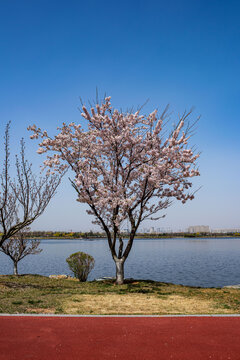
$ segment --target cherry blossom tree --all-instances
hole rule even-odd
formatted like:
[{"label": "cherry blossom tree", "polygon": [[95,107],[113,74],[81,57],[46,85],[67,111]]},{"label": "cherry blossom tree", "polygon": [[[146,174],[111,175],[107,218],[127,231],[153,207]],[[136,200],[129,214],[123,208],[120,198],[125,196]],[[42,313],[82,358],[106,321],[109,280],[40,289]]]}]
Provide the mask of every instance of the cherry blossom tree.
[{"label": "cherry blossom tree", "polygon": [[[146,116],[140,114],[140,110],[135,112],[123,112],[112,108],[110,97],[106,97],[103,101],[88,110],[83,104],[81,116],[87,121],[88,127],[86,131],[80,124],[71,123],[58,128],[59,132],[53,139],[44,131],[34,125],[28,128],[33,131],[31,138],[42,138],[38,154],[47,153],[47,157],[44,163],[45,167],[49,168],[49,172],[62,171],[69,167],[74,171],[75,177],[72,184],[77,193],[77,201],[88,204],[89,208],[88,213],[94,216],[94,223],[98,224],[105,231],[112,257],[116,265],[116,284],[122,284],[124,280],[124,264],[131,250],[135,236],[140,224],[146,219],[159,220],[158,212],[169,207],[173,198],[183,202],[194,199],[194,194],[189,191],[192,185],[190,178],[199,175],[199,171],[194,167],[199,154],[195,154],[188,144],[192,129],[188,121],[189,113],[184,113],[179,119],[178,123],[167,136],[164,127],[166,120],[166,112],[159,116],[156,110]],[[126,243],[121,234],[121,228],[127,219],[130,224],[130,233]]]}]

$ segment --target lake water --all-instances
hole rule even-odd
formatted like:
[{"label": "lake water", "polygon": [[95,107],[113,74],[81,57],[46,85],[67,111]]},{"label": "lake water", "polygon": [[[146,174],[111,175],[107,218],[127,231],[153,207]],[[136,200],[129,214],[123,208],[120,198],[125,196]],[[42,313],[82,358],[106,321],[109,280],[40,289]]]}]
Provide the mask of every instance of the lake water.
[{"label": "lake water", "polygon": [[[240,284],[240,238],[202,239],[195,239],[139,239],[135,240],[133,247],[125,264],[125,277],[130,277],[138,279],[150,279],[158,281],[194,286],[207,287],[221,287],[227,285]],[[107,241],[103,239],[95,240],[41,240],[41,248],[44,250],[39,255],[29,256],[19,262],[19,273],[34,273],[43,275],[58,274],[71,274],[65,259],[71,254],[78,251],[82,251],[91,254],[95,259],[95,267],[89,276],[89,280],[105,276],[115,276],[115,267],[109,250]],[[5,255],[0,252],[0,274],[8,274],[12,273],[12,261]]]}]

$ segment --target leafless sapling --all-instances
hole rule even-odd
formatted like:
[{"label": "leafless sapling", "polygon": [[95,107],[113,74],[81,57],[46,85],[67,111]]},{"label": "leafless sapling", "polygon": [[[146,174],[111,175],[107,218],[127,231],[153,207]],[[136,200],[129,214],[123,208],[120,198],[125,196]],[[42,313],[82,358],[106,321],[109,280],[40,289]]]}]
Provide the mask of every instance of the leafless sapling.
[{"label": "leafless sapling", "polygon": [[16,161],[15,168],[16,172],[15,177],[11,175],[9,170],[10,166],[9,133],[10,123],[8,123],[5,130],[4,141],[4,160],[2,170],[0,174],[0,229],[1,233],[0,240],[0,247],[2,247],[7,239],[11,239],[22,230],[27,227],[43,213],[50,201],[56,193],[56,190],[61,181],[62,175],[52,174],[47,174],[38,177],[32,173],[32,165],[25,157],[25,144],[23,138],[20,143],[20,151],[19,155],[16,155]]},{"label": "leafless sapling", "polygon": [[10,258],[13,262],[13,271],[14,275],[18,275],[18,262],[24,258],[29,255],[34,255],[38,254],[43,250],[39,248],[40,242],[40,240],[27,239],[26,235],[29,230],[27,227],[27,229],[21,230],[3,243],[0,249],[1,252],[10,257]]}]

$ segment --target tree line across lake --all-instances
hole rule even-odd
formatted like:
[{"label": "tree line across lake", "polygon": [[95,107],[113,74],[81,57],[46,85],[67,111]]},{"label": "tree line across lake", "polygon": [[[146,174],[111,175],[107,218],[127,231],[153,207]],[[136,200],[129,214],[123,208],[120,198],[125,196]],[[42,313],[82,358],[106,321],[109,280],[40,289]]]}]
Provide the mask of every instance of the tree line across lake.
[{"label": "tree line across lake", "polygon": [[[55,231],[28,231],[26,234],[26,238],[31,239],[98,239],[96,238],[102,239],[106,239],[106,234],[102,232],[89,231],[87,232],[75,232],[69,231],[71,232]],[[207,238],[230,237],[240,237],[240,233],[236,232],[218,233],[194,233],[182,232],[160,233],[152,233],[154,234],[146,233],[142,233],[138,232],[135,238],[195,238],[202,238],[209,237]],[[128,238],[129,234],[123,232],[122,236],[124,238]],[[1,232],[0,235],[1,237]]]}]

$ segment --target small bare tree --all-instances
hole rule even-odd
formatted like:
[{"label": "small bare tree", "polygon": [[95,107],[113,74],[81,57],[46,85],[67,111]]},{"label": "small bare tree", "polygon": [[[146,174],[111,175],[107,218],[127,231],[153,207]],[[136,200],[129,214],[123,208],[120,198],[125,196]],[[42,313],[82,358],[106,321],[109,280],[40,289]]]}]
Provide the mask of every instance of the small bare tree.
[{"label": "small bare tree", "polygon": [[23,231],[21,230],[12,237],[4,242],[1,247],[0,250],[2,252],[6,255],[10,257],[13,262],[14,268],[13,266],[13,271],[14,275],[18,275],[18,262],[24,258],[29,255],[34,255],[38,254],[43,250],[38,248],[40,244],[40,240],[36,240],[28,239],[26,238],[27,232],[30,229],[26,229]]},{"label": "small bare tree", "polygon": [[12,239],[10,243],[14,242],[14,236],[27,227],[43,213],[52,198],[56,192],[56,190],[61,181],[62,175],[50,174],[37,178],[32,171],[32,164],[27,161],[25,157],[25,144],[23,138],[20,143],[21,147],[19,156],[16,155],[16,177],[13,178],[9,171],[10,166],[9,133],[10,123],[8,123],[5,130],[4,143],[4,158],[3,167],[0,176],[0,229],[1,233],[0,240],[0,247],[2,247],[7,239]]}]

